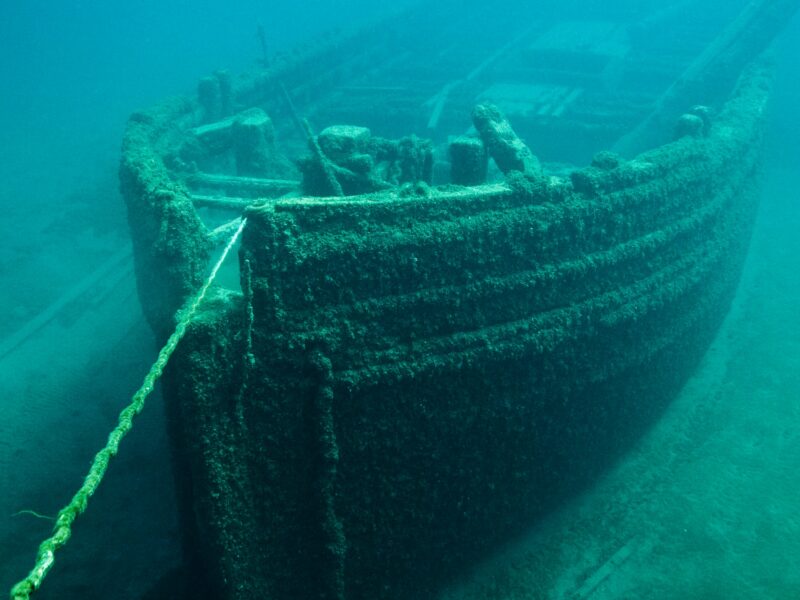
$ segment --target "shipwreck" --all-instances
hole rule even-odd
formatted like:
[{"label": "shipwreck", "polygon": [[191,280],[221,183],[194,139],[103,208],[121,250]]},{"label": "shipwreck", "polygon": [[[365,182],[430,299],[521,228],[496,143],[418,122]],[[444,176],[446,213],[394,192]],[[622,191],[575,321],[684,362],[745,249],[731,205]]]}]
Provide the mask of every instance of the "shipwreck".
[{"label": "shipwreck", "polygon": [[[210,259],[243,221],[238,267],[219,274],[227,283],[212,289],[165,372],[164,385],[191,593],[216,598],[433,598],[441,585],[594,479],[654,421],[695,368],[729,307],[744,262],[758,201],[758,172],[771,69],[763,53],[799,4],[793,0],[734,2],[701,20],[677,45],[670,32],[705,10],[695,2],[663,9],[653,2],[575,18],[553,9],[534,16],[527,7],[415,8],[396,14],[388,25],[323,37],[291,54],[264,57],[259,67],[237,77],[220,71],[200,81],[196,98],[177,98],[132,115],[125,135],[120,173],[133,239],[140,299],[151,326],[162,341],[174,329],[176,312],[205,279]],[[500,43],[487,30],[505,31]]]}]

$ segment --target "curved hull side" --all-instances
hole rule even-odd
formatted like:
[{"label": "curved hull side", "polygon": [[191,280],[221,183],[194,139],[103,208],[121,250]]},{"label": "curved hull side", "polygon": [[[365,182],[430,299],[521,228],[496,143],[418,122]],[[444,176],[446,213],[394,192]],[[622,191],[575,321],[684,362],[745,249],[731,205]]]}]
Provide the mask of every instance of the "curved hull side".
[{"label": "curved hull side", "polygon": [[767,93],[759,74],[750,75],[706,139],[683,139],[608,171],[589,169],[573,174],[572,182],[523,180],[436,197],[291,200],[251,211],[241,249],[244,299],[222,295],[193,326],[172,364],[168,394],[173,415],[173,440],[183,457],[187,527],[219,598],[426,598],[451,577],[595,478],[655,420],[696,366],[729,308],[746,254],[756,207],[762,112]]}]

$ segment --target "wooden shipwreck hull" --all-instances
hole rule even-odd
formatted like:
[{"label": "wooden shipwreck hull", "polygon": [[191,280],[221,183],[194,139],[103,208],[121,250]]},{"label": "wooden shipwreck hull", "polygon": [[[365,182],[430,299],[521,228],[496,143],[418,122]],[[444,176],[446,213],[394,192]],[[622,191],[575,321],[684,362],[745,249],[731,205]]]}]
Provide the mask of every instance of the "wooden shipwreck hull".
[{"label": "wooden shipwreck hull", "polygon": [[[637,438],[660,413],[698,363],[728,309],[744,261],[755,214],[764,107],[769,95],[769,68],[753,63],[704,129],[626,160],[607,152],[597,156],[590,167],[556,172],[511,172],[499,183],[470,186],[405,185],[357,196],[227,200],[227,207],[247,206],[238,266],[242,291],[219,289],[194,321],[168,369],[165,386],[187,558],[200,590],[215,598],[430,598],[447,580],[591,481]],[[140,296],[153,328],[163,337],[171,328],[171,314],[202,279],[214,241],[191,202],[200,198],[184,168],[186,131],[208,122],[189,101],[169,103],[131,119],[120,172],[133,232]],[[267,180],[238,178],[238,191],[253,185],[266,195]],[[246,106],[255,92],[245,86],[236,98]]]},{"label": "wooden shipwreck hull", "polygon": [[759,76],[750,78],[719,117],[711,137],[681,140],[609,169],[592,167],[574,173],[571,181],[515,179],[509,183],[424,196],[389,194],[356,198],[287,200],[250,210],[241,250],[246,298],[224,293],[195,325],[173,365],[169,400],[182,453],[180,476],[192,491],[194,547],[226,597],[398,597],[421,597],[435,588],[441,578],[501,541],[595,475],[657,415],[695,367],[728,309],[745,255],[757,199],[755,186],[765,89]]}]

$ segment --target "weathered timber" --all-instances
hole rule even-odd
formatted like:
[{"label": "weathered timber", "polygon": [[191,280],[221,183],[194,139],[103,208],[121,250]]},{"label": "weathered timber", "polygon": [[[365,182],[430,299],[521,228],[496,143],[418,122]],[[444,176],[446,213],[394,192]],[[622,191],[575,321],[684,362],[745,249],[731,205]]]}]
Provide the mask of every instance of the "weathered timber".
[{"label": "weathered timber", "polygon": [[194,173],[187,178],[187,182],[193,189],[218,190],[226,194],[245,198],[276,197],[299,188],[301,182],[292,180],[270,179],[203,173]]},{"label": "weathered timber", "polygon": [[634,129],[621,138],[614,146],[614,150],[625,156],[629,156],[670,139],[666,134],[681,114],[697,103],[711,104],[730,89],[745,66],[761,54],[790,21],[800,6],[800,0],[754,0],[747,5],[736,19],[691,64],[657,101],[650,114]]},{"label": "weathered timber", "polygon": [[[432,598],[443,581],[576,491],[657,417],[698,362],[728,308],[745,254],[757,200],[754,176],[758,163],[766,79],[753,71],[716,119],[718,124],[707,137],[687,137],[627,162],[607,155],[568,180],[511,175],[507,184],[410,197],[394,191],[353,198],[288,199],[248,210],[241,252],[251,299],[221,297],[194,326],[178,355],[170,395],[180,416],[175,440],[192,449],[185,467],[195,483],[191,504],[197,528],[192,536],[222,598],[339,596],[342,584],[346,598]],[[240,325],[250,313],[252,362],[244,361]],[[320,380],[320,353],[330,362],[330,371]],[[337,458],[335,471],[325,467],[333,449]],[[238,412],[223,399],[241,397]],[[331,402],[320,409],[320,394]]]},{"label": "weathered timber", "polygon": [[474,125],[481,137],[488,153],[503,172],[517,171],[534,175],[541,174],[541,167],[537,159],[528,147],[516,134],[508,121],[496,106],[484,104],[476,106],[472,115]]}]

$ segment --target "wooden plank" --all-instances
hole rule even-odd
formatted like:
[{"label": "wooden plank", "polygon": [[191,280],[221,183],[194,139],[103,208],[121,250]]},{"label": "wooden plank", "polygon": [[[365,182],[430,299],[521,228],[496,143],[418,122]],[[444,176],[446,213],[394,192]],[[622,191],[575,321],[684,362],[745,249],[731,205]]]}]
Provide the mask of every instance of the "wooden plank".
[{"label": "wooden plank", "polygon": [[455,89],[465,82],[470,81],[476,78],[506,54],[534,31],[535,25],[526,29],[511,40],[468,72],[464,79],[451,81],[445,84],[438,93],[424,103],[424,106],[433,105],[433,109],[427,125],[428,129],[435,129],[443,111],[444,106],[451,91]]},{"label": "wooden plank", "polygon": [[126,261],[131,261],[132,253],[131,248],[127,247],[112,255],[107,261],[67,291],[63,295],[35,317],[28,321],[19,329],[0,344],[0,360],[6,356],[55,318],[71,303],[94,288],[117,270],[125,268]]},{"label": "wooden plank", "polygon": [[205,173],[198,173],[188,177],[188,183],[191,187],[223,191],[227,193],[241,198],[270,197],[278,196],[300,188],[300,181],[291,180],[258,178]]},{"label": "wooden plank", "polygon": [[191,194],[190,198],[195,207],[200,207],[224,210],[234,210],[241,211],[250,206],[263,203],[263,198],[262,200],[247,198],[220,196],[212,196]]},{"label": "wooden plank", "polygon": [[447,83],[434,98],[435,100],[434,107],[428,122],[427,127],[434,130],[437,126],[445,105],[448,96],[451,90],[462,82],[459,80]]},{"label": "wooden plank", "polygon": [[232,127],[238,115],[237,115],[215,122],[206,124],[201,126],[195,127],[190,130],[192,134],[199,138],[202,138],[210,134],[216,134],[222,131],[226,131]]}]

